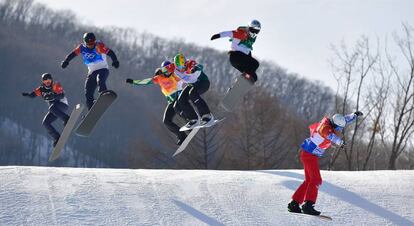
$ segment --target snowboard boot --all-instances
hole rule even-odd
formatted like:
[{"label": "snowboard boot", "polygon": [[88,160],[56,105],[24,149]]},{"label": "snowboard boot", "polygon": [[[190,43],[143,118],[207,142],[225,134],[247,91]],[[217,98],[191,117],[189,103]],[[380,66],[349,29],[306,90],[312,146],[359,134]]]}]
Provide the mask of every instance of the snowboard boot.
[{"label": "snowboard boot", "polygon": [[204,127],[208,127],[212,126],[212,125],[214,122],[214,116],[210,113],[206,114],[201,117],[201,126]]},{"label": "snowboard boot", "polygon": [[187,136],[185,132],[180,132],[178,136],[177,137],[177,145],[181,145],[183,143]]},{"label": "snowboard boot", "polygon": [[191,130],[197,126],[201,125],[200,124],[199,120],[195,119],[193,120],[189,120],[189,121],[184,127],[183,125],[184,130],[183,131]]},{"label": "snowboard boot", "polygon": [[306,204],[302,205],[302,213],[306,214],[319,216],[322,213],[314,209],[314,207],[315,203],[311,201],[305,201],[305,203]]},{"label": "snowboard boot", "polygon": [[288,210],[289,212],[298,213],[302,213],[302,211],[299,205],[299,203],[293,200],[288,204]]}]

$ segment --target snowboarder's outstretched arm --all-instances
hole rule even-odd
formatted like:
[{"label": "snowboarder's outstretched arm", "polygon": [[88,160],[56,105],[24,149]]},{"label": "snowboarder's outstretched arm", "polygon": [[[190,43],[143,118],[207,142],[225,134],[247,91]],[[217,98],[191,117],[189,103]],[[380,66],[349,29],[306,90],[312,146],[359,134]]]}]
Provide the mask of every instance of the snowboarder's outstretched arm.
[{"label": "snowboarder's outstretched arm", "polygon": [[359,111],[357,111],[355,112],[344,116],[346,123],[346,125],[353,123],[357,118],[358,117],[364,116],[363,115],[363,113]]},{"label": "snowboarder's outstretched arm", "polygon": [[119,62],[116,55],[112,49],[109,49],[108,53],[107,51],[107,55],[111,57],[112,61],[112,66],[116,68],[120,67],[119,66]]},{"label": "snowboarder's outstretched arm", "polygon": [[144,79],[140,80],[135,80],[130,78],[126,79],[126,83],[132,84],[135,85],[146,85],[155,84],[154,79],[157,75],[161,75],[162,74],[162,70],[159,68],[158,67],[155,71],[155,73],[154,77]]},{"label": "snowboarder's outstretched arm", "polygon": [[136,80],[129,78],[127,80],[126,78],[126,83],[129,83],[134,85],[138,85],[138,86],[154,84],[153,79],[154,78],[148,78],[140,80]]},{"label": "snowboarder's outstretched arm", "polygon": [[36,91],[34,91],[30,93],[26,92],[22,92],[22,96],[26,97],[33,98],[37,97],[36,93],[34,92]]},{"label": "snowboarder's outstretched arm", "polygon": [[226,37],[230,38],[234,38],[242,40],[244,40],[248,38],[248,32],[245,30],[241,28],[238,29],[233,31],[226,31],[215,34],[211,37],[211,40],[214,40],[220,38]]},{"label": "snowboarder's outstretched arm", "polygon": [[80,54],[80,45],[76,48],[66,56],[66,58],[61,62],[61,66],[62,68],[66,68],[69,64],[70,61]]}]

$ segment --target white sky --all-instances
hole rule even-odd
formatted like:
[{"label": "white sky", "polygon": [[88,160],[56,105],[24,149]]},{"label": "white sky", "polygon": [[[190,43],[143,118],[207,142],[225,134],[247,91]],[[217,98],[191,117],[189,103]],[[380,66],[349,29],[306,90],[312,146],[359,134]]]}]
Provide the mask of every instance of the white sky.
[{"label": "white sky", "polygon": [[230,46],[229,42],[225,39],[210,41],[211,34],[226,30],[230,30],[247,23],[253,18],[260,20],[262,24],[262,30],[254,46],[253,55],[261,59],[273,61],[292,72],[296,72],[307,78],[321,80],[333,88],[336,84],[327,61],[331,54],[329,47],[331,43],[338,44],[342,39],[351,44],[363,34],[373,39],[389,37],[395,31],[400,31],[402,22],[408,23],[414,26],[414,1],[408,0],[258,0],[163,0],[140,1],[122,0],[35,0],[46,4],[50,7],[56,9],[69,9],[75,11],[81,21],[99,26],[115,25],[121,27],[132,27],[139,31],[145,31],[167,38],[180,38],[186,41],[223,50],[227,50]]}]

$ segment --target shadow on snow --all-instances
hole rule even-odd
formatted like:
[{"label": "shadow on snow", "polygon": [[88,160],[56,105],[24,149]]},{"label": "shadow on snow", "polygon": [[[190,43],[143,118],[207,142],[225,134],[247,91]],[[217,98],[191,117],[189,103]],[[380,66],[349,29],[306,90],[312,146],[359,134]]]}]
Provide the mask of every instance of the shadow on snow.
[{"label": "shadow on snow", "polygon": [[208,216],[196,209],[190,206],[189,205],[177,200],[173,200],[173,203],[183,210],[184,211],[201,221],[209,225],[214,225],[214,226],[218,225],[223,226],[225,225],[212,218]]},{"label": "shadow on snow", "polygon": [[[397,225],[414,225],[414,222],[388,210],[376,204],[371,202],[355,193],[347,190],[331,183],[324,181],[319,190],[341,200],[363,209],[376,215],[380,217],[384,218]],[[264,173],[297,179],[304,180],[303,174],[293,172],[279,171],[256,171],[259,172]],[[289,189],[295,191],[301,182],[291,180],[283,182],[283,185]]]}]

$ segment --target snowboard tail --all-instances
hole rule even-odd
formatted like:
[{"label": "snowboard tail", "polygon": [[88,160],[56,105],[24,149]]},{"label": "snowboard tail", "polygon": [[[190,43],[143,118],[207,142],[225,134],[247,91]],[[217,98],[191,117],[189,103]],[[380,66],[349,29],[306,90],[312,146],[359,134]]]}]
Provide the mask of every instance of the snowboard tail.
[{"label": "snowboard tail", "polygon": [[225,96],[221,102],[220,101],[220,106],[229,112],[233,111],[239,102],[247,93],[253,86],[252,82],[245,78],[244,74],[243,74],[237,78],[235,84],[230,88],[228,90]]},{"label": "snowboard tail", "polygon": [[66,125],[65,126],[58,141],[56,145],[53,149],[52,153],[49,158],[49,161],[53,161],[59,158],[60,154],[68,139],[69,138],[72,131],[76,124],[76,123],[80,116],[84,108],[81,104],[77,104],[73,110]]},{"label": "snowboard tail", "polygon": [[96,101],[85,117],[79,125],[75,131],[77,135],[85,137],[88,137],[92,132],[97,123],[102,116],[112,103],[116,100],[117,96],[117,95],[114,91],[108,90],[101,93]]},{"label": "snowboard tail", "polygon": [[226,118],[221,118],[223,119],[215,119],[213,124],[209,126],[198,126],[196,127],[191,131],[183,142],[173,155],[173,157],[174,157],[184,151],[193,138],[194,138],[200,129],[205,128],[211,127],[220,122],[224,120]]}]

